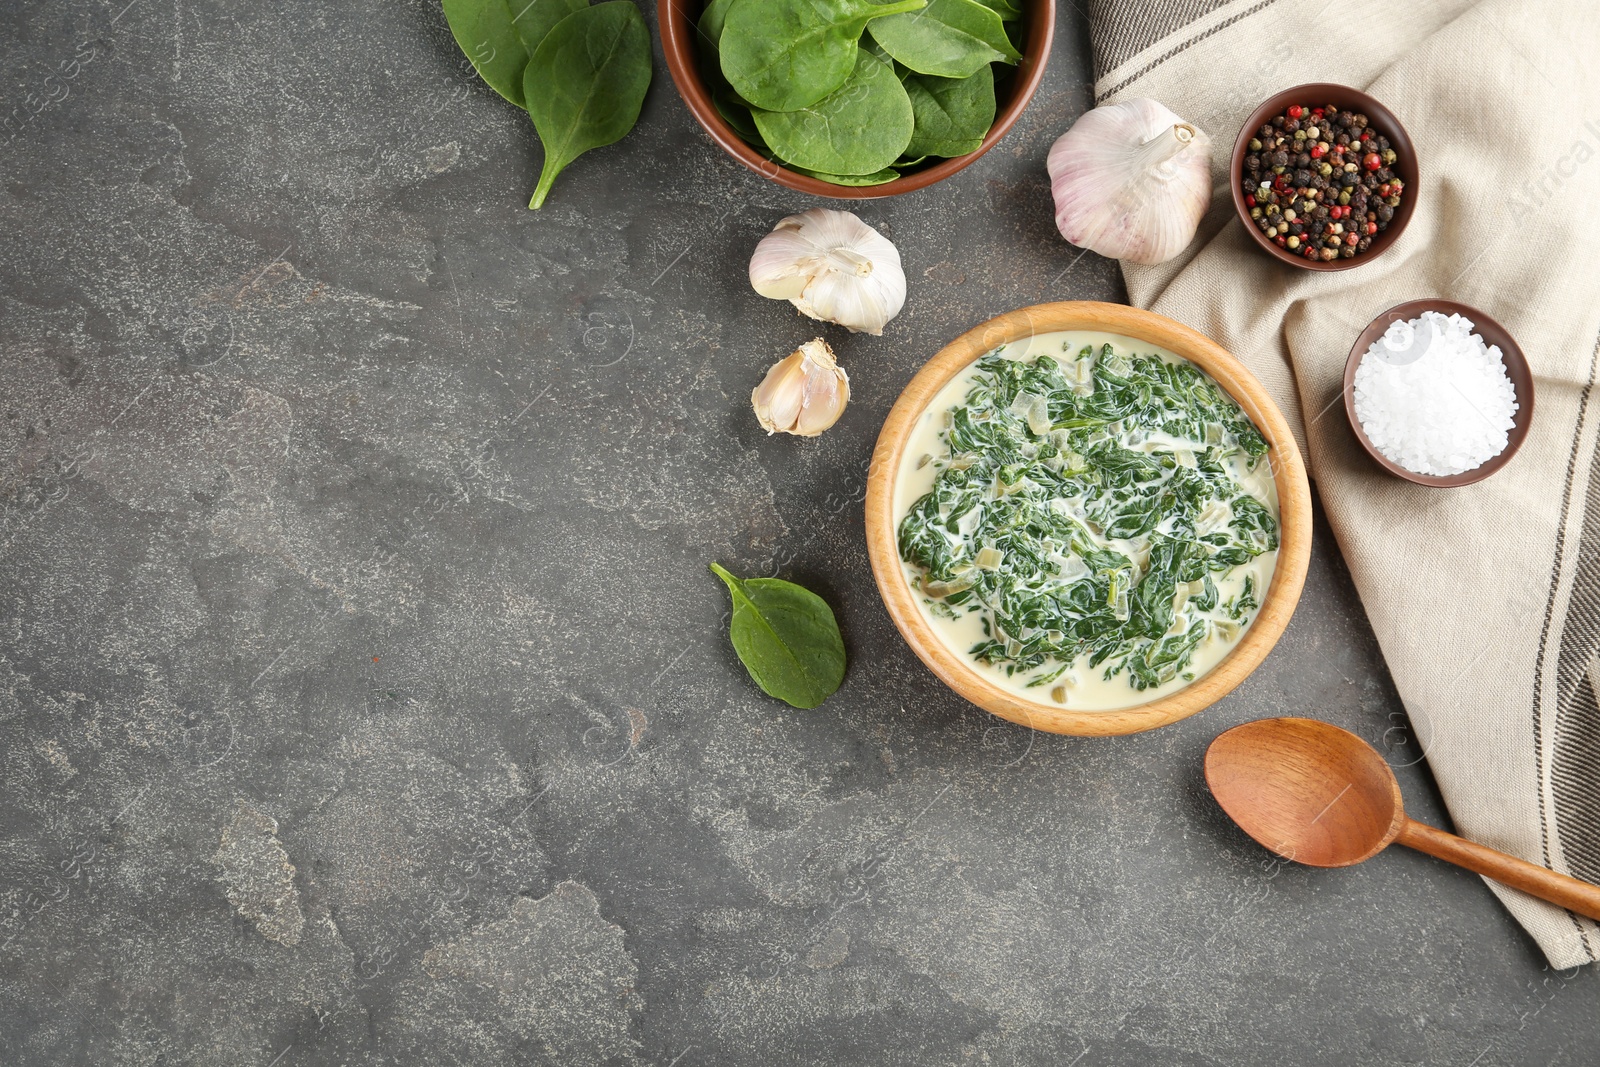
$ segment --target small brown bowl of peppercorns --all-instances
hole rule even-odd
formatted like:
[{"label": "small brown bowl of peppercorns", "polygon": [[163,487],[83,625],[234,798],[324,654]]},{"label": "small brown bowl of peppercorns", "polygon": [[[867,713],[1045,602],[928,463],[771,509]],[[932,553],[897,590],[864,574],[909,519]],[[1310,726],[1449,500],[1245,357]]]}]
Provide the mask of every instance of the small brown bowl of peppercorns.
[{"label": "small brown bowl of peppercorns", "polygon": [[1331,271],[1352,268],[1382,253],[1397,240],[1413,213],[1419,173],[1415,146],[1394,114],[1376,99],[1352,87],[1320,82],[1287,89],[1265,100],[1242,126],[1231,158],[1232,199],[1248,233],[1260,247],[1285,264],[1312,270]]}]

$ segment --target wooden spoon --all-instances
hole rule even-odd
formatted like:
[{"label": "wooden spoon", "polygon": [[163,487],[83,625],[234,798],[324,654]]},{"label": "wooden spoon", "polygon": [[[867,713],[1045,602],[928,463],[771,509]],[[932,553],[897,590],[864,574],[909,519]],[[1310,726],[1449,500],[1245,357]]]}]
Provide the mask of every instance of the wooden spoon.
[{"label": "wooden spoon", "polygon": [[1250,722],[1224,732],[1209,746],[1204,765],[1208,785],[1223,810],[1258,843],[1287,859],[1318,867],[1344,867],[1365,861],[1396,841],[1587,917],[1600,920],[1600,887],[1563,875],[1412,820],[1405,815],[1397,780],[1383,756],[1356,735],[1324,722],[1300,718],[1274,718]]}]

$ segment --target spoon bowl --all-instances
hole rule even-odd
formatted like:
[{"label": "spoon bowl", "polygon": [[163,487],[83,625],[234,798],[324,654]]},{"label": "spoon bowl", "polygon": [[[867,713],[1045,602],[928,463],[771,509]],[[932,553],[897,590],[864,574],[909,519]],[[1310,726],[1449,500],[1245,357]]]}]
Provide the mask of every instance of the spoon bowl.
[{"label": "spoon bowl", "polygon": [[1224,732],[1210,744],[1205,759],[1205,775],[1211,791],[1224,811],[1253,839],[1280,856],[1315,867],[1346,867],[1365,861],[1396,841],[1593,919],[1600,919],[1600,888],[1414,821],[1405,815],[1398,782],[1383,756],[1356,735],[1324,722],[1300,718],[1276,718],[1250,722]]},{"label": "spoon bowl", "polygon": [[1405,818],[1397,778],[1379,754],[1358,737],[1329,724],[1310,719],[1270,719],[1247,723],[1223,733],[1213,742],[1206,755],[1206,779],[1220,806],[1253,838],[1279,855],[1316,867],[1341,867],[1361,863],[1394,841]]}]

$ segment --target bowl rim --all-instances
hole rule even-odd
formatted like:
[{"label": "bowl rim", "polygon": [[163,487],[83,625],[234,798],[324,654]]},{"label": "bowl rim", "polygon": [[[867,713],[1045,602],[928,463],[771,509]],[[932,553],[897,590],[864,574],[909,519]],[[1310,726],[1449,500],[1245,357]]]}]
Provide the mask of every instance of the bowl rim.
[{"label": "bowl rim", "polygon": [[[1230,158],[1228,179],[1236,214],[1254,243],[1280,262],[1300,269],[1326,272],[1348,270],[1376,259],[1395,244],[1410,222],[1421,186],[1421,167],[1415,144],[1396,115],[1383,103],[1364,91],[1338,83],[1313,82],[1290,87],[1267,97],[1250,115],[1241,126]],[[1410,195],[1404,197],[1389,225],[1376,236],[1368,251],[1350,258],[1330,261],[1312,261],[1288,252],[1264,236],[1250,217],[1241,185],[1242,166],[1252,132],[1291,104],[1305,99],[1342,101],[1347,99],[1360,105],[1358,109],[1380,124],[1401,157],[1397,170],[1410,172],[1401,176]]]},{"label": "bowl rim", "polygon": [[793,171],[760,155],[721,118],[704,86],[697,67],[693,19],[689,14],[703,6],[699,0],[657,0],[658,23],[670,78],[692,116],[717,145],[745,167],[788,189],[821,197],[852,200],[879,199],[928,187],[962,170],[990,150],[1020,119],[1040,85],[1051,53],[1056,21],[1056,6],[1053,0],[1025,0],[1024,7],[1028,35],[1022,59],[1015,70],[1011,101],[998,111],[994,123],[977,150],[878,186],[839,186]]},{"label": "bowl rim", "polygon": [[[1192,328],[1154,313],[1120,304],[1070,300],[1020,308],[974,326],[940,350],[910,380],[886,418],[871,460],[865,504],[867,547],[875,581],[891,619],[911,649],[944,683],[977,706],[1018,724],[1053,733],[1096,737],[1134,733],[1173,723],[1201,711],[1230,692],[1263,661],[1282,634],[1299,599],[1309,564],[1312,533],[1311,497],[1305,466],[1287,421],[1255,375],[1219,345]],[[1079,710],[1023,699],[992,684],[938,639],[904,576],[897,548],[894,484],[912,429],[940,389],[982,355],[1001,344],[1042,332],[1090,330],[1135,338],[1167,349],[1198,364],[1238,401],[1268,442],[1279,500],[1280,548],[1274,576],[1255,620],[1236,645],[1212,670],[1179,691],[1135,707],[1108,711]]]},{"label": "bowl rim", "polygon": [[[1421,298],[1397,304],[1375,316],[1356,338],[1347,359],[1343,381],[1343,400],[1348,422],[1358,443],[1377,464],[1391,474],[1411,483],[1432,488],[1452,488],[1473,484],[1488,478],[1507,465],[1521,447],[1530,432],[1536,403],[1536,389],[1531,367],[1512,333],[1486,312],[1459,302],[1443,299]],[[1478,467],[1455,475],[1435,476],[1410,471],[1382,454],[1367,436],[1356,413],[1353,387],[1357,370],[1370,345],[1396,320],[1413,318],[1428,310],[1459,315],[1473,322],[1473,329],[1486,343],[1500,347],[1507,374],[1513,383],[1518,407],[1505,449]]]}]

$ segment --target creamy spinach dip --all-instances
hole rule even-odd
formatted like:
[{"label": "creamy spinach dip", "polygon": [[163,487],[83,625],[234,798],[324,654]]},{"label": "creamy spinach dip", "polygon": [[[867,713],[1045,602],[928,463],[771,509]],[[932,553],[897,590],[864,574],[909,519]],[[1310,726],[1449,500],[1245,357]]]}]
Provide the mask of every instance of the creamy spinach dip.
[{"label": "creamy spinach dip", "polygon": [[1002,688],[1034,700],[1092,711],[1139,705],[1180,688],[1215,666],[1252,622],[1271,579],[1278,546],[1277,500],[1265,441],[1235,401],[1200,368],[1176,355],[1126,337],[1073,331],[1040,335],[986,353],[934,397],[908,441],[896,482],[898,545],[906,576],[942,641]]}]

